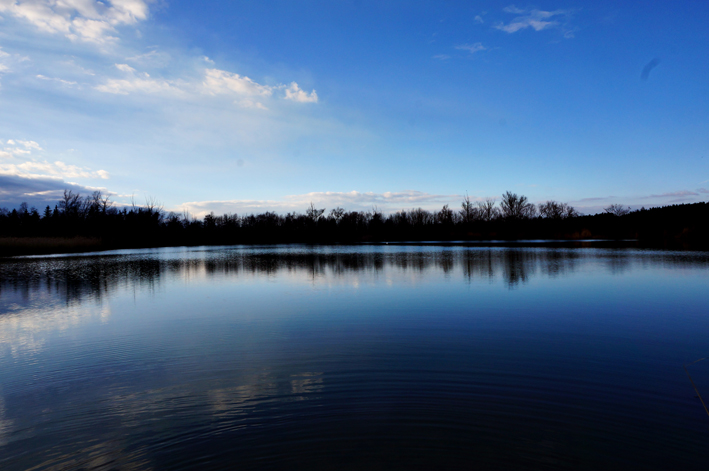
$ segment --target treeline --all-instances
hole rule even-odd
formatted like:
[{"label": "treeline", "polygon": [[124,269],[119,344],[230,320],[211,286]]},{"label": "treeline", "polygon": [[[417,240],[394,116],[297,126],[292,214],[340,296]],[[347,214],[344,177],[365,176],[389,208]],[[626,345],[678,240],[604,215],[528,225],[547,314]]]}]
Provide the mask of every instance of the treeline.
[{"label": "treeline", "polygon": [[705,248],[709,239],[709,205],[705,203],[679,205],[633,211],[620,205],[611,205],[601,214],[584,217],[568,204],[552,201],[534,205],[524,196],[506,191],[498,204],[496,200],[471,201],[466,195],[459,208],[454,209],[446,205],[436,212],[419,208],[400,211],[386,215],[374,208],[369,211],[348,211],[339,207],[327,211],[312,204],[302,213],[279,214],[272,212],[242,215],[209,213],[201,219],[166,211],[154,200],[138,205],[119,207],[99,191],[85,197],[67,190],[54,208],[47,206],[42,212],[23,203],[18,210],[0,209],[0,238],[68,238],[81,237],[99,241],[102,248],[216,244],[288,243],[292,242],[319,243],[395,241],[428,241],[549,239],[569,240],[590,239],[637,239],[655,245]]}]

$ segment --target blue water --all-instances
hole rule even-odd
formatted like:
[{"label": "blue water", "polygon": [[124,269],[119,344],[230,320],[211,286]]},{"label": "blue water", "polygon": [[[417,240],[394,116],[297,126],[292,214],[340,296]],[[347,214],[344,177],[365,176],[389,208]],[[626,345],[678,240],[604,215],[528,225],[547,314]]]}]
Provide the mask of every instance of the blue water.
[{"label": "blue water", "polygon": [[[709,419],[682,366],[709,354],[709,254],[618,249],[397,246],[237,247],[135,250],[76,256],[7,259],[0,262],[0,470],[126,469],[141,470],[194,469],[706,469],[709,446]],[[709,401],[709,359],[687,367],[702,397]]]}]

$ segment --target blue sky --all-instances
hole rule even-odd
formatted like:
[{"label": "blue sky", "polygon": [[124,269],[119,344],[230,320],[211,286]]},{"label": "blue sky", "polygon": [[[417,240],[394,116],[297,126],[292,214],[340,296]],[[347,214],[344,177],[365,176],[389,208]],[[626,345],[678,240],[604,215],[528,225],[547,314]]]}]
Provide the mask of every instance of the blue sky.
[{"label": "blue sky", "polygon": [[99,188],[119,203],[156,198],[168,209],[201,215],[207,212],[304,211],[311,200],[320,207],[365,210],[375,205],[386,212],[417,207],[435,209],[447,204],[458,207],[465,192],[472,198],[498,197],[508,190],[528,196],[531,201],[561,200],[591,214],[614,202],[639,207],[709,200],[709,5],[705,2],[542,2],[538,3],[427,1],[287,1],[235,2],[48,0],[0,0],[0,206],[14,207],[24,200],[39,207],[55,202],[65,187],[86,194]]}]

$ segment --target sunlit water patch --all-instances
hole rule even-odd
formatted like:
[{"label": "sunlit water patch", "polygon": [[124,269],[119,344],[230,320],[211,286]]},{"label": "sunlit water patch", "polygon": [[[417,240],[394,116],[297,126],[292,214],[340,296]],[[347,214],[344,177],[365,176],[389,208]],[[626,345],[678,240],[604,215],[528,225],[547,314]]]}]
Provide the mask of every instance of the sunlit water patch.
[{"label": "sunlit water patch", "polygon": [[[709,419],[681,365],[709,354],[709,254],[621,249],[494,248],[377,246],[319,248],[289,246],[139,250],[79,256],[6,260],[0,263],[0,469],[45,469],[527,469],[706,468]],[[688,367],[698,388],[709,400],[709,360]]]}]

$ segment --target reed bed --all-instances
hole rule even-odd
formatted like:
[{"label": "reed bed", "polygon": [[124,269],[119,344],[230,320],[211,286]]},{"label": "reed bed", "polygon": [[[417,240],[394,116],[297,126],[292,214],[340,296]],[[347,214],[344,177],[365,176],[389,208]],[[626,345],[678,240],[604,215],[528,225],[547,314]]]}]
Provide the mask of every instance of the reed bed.
[{"label": "reed bed", "polygon": [[59,237],[5,237],[0,239],[0,257],[26,255],[82,252],[86,251],[99,250],[103,248],[102,240],[98,238],[82,237],[63,238]]}]

